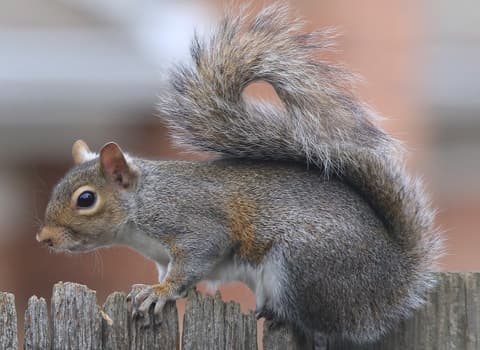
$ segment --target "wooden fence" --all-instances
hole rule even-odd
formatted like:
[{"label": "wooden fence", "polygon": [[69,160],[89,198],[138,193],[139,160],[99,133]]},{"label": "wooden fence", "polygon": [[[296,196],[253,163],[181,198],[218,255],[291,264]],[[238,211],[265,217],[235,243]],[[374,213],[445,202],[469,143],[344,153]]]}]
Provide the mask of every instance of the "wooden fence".
[{"label": "wooden fence", "polygon": [[[179,334],[177,311],[174,303],[167,304],[164,311],[162,324],[143,327],[141,322],[132,319],[128,311],[125,294],[116,292],[110,295],[102,307],[97,305],[95,292],[81,285],[70,283],[57,283],[53,289],[50,318],[48,316],[46,300],[34,296],[30,298],[25,316],[24,349],[31,349],[178,349],[181,342],[183,350],[226,349],[257,349],[257,325],[254,313],[242,314],[238,304],[232,302],[224,303],[218,294],[214,297],[204,297],[192,290],[188,297],[181,338]],[[319,349],[323,350],[370,349],[394,350],[419,349],[480,349],[480,273],[440,273],[438,287],[430,294],[428,305],[407,321],[403,322],[390,334],[379,342],[374,344],[359,346],[334,339],[303,339],[287,328],[273,328],[265,324],[262,345],[264,349]],[[13,294],[0,293],[0,349],[17,349],[17,319]]]}]

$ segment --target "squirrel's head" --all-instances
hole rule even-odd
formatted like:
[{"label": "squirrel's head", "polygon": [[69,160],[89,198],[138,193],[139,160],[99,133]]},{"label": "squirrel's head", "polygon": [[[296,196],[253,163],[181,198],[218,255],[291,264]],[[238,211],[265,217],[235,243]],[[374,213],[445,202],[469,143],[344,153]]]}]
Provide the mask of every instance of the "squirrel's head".
[{"label": "squirrel's head", "polygon": [[85,142],[79,140],[74,143],[72,150],[75,165],[55,187],[52,194],[46,210],[44,226],[36,237],[38,241],[56,250],[65,251],[86,251],[110,244],[118,231],[127,220],[125,199],[135,188],[138,175],[128,158],[115,143],[107,143],[101,150],[99,154],[92,153]]}]

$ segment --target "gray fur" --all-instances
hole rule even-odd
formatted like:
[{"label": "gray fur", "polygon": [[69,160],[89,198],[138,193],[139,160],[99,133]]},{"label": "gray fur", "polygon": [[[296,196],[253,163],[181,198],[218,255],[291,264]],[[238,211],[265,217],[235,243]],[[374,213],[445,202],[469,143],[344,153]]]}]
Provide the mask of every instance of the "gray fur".
[{"label": "gray fur", "polygon": [[[193,65],[180,66],[173,72],[170,90],[161,95],[159,106],[160,117],[169,124],[173,131],[173,137],[181,144],[197,150],[218,152],[224,157],[304,161],[318,166],[325,176],[336,176],[356,189],[377,214],[387,229],[393,243],[403,251],[401,264],[410,267],[396,277],[408,291],[408,296],[384,313],[384,320],[368,326],[372,329],[361,337],[356,334],[354,338],[374,338],[393,322],[406,315],[410,309],[418,307],[426,291],[434,283],[431,271],[442,246],[433,222],[434,216],[419,180],[410,178],[405,172],[397,142],[374,125],[374,114],[365,104],[357,100],[348,88],[354,79],[346,70],[317,59],[319,51],[330,47],[329,32],[303,33],[301,21],[291,19],[285,6],[276,4],[268,7],[252,18],[242,15],[225,17],[211,37],[206,39],[195,38],[191,48]],[[283,108],[243,99],[242,92],[247,85],[260,79],[272,85],[283,103]],[[321,250],[310,254],[298,254],[318,261],[322,255]],[[304,264],[299,262],[297,276],[304,276]],[[357,283],[351,281],[342,288],[357,288]],[[329,277],[323,288],[334,290]],[[368,306],[357,307],[367,314]],[[317,301],[316,305],[324,306],[324,302]],[[353,335],[355,331],[351,330],[344,333]],[[385,270],[391,269],[387,260]],[[313,299],[308,293],[304,298]]]},{"label": "gray fur", "polygon": [[[226,17],[209,39],[194,39],[192,47],[193,64],[178,67],[172,74],[171,85],[162,95],[159,107],[160,117],[169,124],[177,141],[196,150],[214,152],[220,156],[212,161],[190,162],[158,162],[127,157],[132,185],[128,188],[114,187],[102,171],[98,158],[73,168],[57,186],[47,209],[46,226],[63,228],[64,239],[58,238],[56,249],[81,250],[114,244],[127,244],[158,263],[162,287],[148,298],[160,305],[166,300],[180,297],[200,279],[214,283],[241,279],[256,293],[258,313],[279,322],[289,322],[306,333],[315,332],[339,335],[360,342],[375,340],[421,305],[428,290],[434,283],[432,271],[441,247],[441,241],[433,223],[434,216],[420,182],[406,174],[397,142],[374,125],[374,113],[348,90],[352,78],[345,70],[317,59],[317,52],[329,46],[328,33],[303,33],[301,21],[291,20],[284,5],[272,5],[252,18],[242,15]],[[70,208],[71,195],[79,186],[92,185],[105,201],[101,211],[91,216],[80,216]],[[244,99],[242,92],[247,85],[262,79],[274,87],[283,103],[283,108]],[[151,304],[141,304],[140,310],[148,309]]]}]

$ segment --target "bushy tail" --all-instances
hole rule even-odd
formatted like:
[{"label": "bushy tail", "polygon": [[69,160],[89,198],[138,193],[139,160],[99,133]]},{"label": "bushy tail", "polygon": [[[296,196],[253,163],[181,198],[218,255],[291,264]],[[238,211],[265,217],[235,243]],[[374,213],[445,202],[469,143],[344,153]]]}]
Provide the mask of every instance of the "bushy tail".
[{"label": "bushy tail", "polygon": [[[392,236],[418,268],[417,277],[428,284],[431,265],[439,252],[440,244],[433,226],[433,213],[423,193],[421,184],[407,175],[396,151],[398,143],[374,125],[374,113],[364,104],[356,99],[349,90],[353,76],[342,68],[318,59],[318,53],[330,46],[331,33],[327,31],[306,33],[302,31],[303,22],[289,18],[287,7],[280,5],[271,5],[252,18],[242,15],[226,16],[210,38],[204,39],[195,38],[191,48],[192,64],[178,67],[172,74],[170,85],[162,95],[159,105],[160,116],[172,128],[174,138],[181,144],[197,150],[217,152],[227,157],[292,160],[316,165],[326,174],[335,174],[358,190],[382,219]],[[245,87],[256,80],[271,83],[284,105],[276,106],[257,101],[250,101],[241,95]]]}]

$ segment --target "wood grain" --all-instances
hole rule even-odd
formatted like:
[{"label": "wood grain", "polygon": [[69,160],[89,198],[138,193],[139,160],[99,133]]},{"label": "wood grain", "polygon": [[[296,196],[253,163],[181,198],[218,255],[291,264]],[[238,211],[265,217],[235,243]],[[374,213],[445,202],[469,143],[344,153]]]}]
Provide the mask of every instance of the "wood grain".
[{"label": "wood grain", "polygon": [[0,349],[10,350],[11,349],[15,350],[18,349],[17,331],[17,318],[15,306],[15,299],[13,294],[0,292]]},{"label": "wood grain", "polygon": [[24,350],[49,349],[50,347],[50,333],[48,316],[47,305],[45,299],[32,296],[29,300],[27,310],[25,311],[24,328]]},{"label": "wood grain", "polygon": [[[47,304],[44,299],[33,296],[29,300],[25,316],[24,349],[103,349],[136,350],[157,349],[174,350],[180,348],[180,340],[177,310],[174,302],[166,303],[161,319],[155,319],[150,309],[148,326],[143,319],[133,319],[127,303],[125,294],[117,292],[111,294],[102,307],[98,307],[95,292],[82,285],[61,282],[55,285],[52,297],[50,319],[47,312]],[[430,293],[425,307],[414,313],[411,318],[402,322],[381,340],[375,343],[359,345],[340,339],[318,336],[313,339],[302,336],[291,327],[265,322],[262,344],[264,350],[384,350],[421,349],[426,350],[480,349],[480,273],[438,273],[438,286]],[[183,350],[230,349],[257,350],[257,324],[254,313],[241,314],[239,304],[232,302],[224,303],[218,293],[214,297],[201,295],[193,289],[188,296],[181,341]],[[17,332],[17,320],[14,295],[0,292],[0,349],[18,349]]]}]

